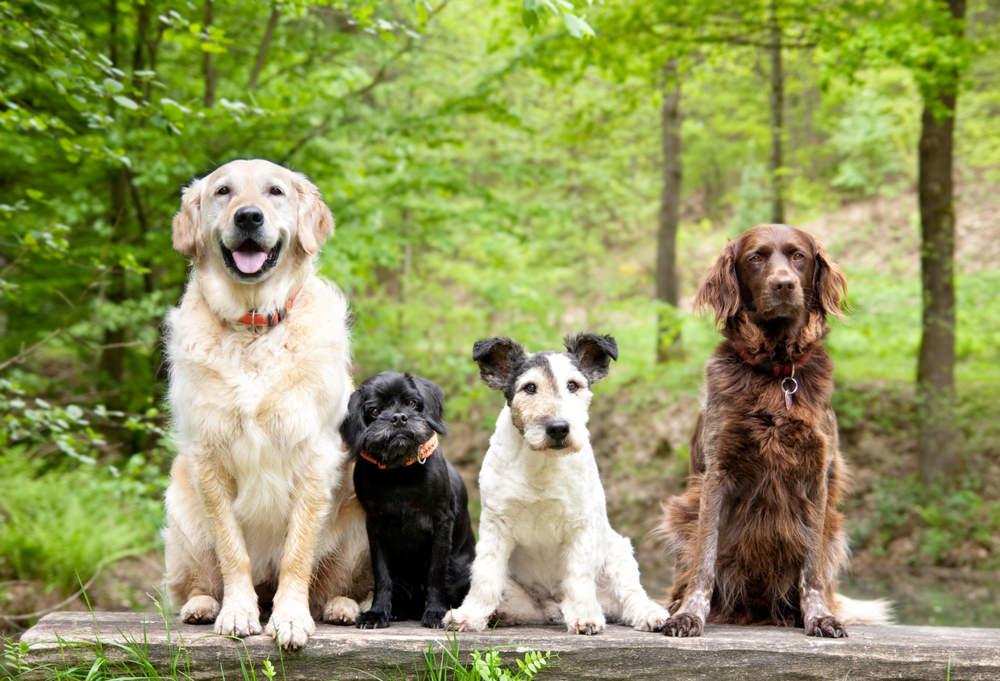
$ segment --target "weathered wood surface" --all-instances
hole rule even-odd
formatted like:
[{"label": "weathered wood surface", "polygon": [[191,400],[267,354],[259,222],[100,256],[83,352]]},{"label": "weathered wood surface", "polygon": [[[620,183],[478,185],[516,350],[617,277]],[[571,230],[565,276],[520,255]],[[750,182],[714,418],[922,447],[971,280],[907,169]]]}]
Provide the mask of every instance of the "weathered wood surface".
[{"label": "weathered wood surface", "polygon": [[[680,640],[612,625],[601,635],[590,637],[569,634],[559,627],[517,627],[476,634],[462,633],[457,636],[465,662],[471,649],[499,648],[505,660],[530,649],[558,652],[560,662],[538,679],[714,680],[819,679],[834,681],[872,679],[947,680],[949,661],[952,681],[1000,681],[1000,629],[943,628],[906,626],[850,627],[850,638],[838,640],[807,638],[799,628],[708,626],[704,637]],[[447,644],[445,633],[421,628],[415,622],[395,623],[388,629],[369,631],[318,624],[316,634],[302,651],[280,655],[272,639],[260,635],[239,641],[213,636],[208,626],[170,624],[169,631],[158,614],[65,612],[48,615],[21,637],[29,645],[28,666],[77,664],[87,648],[73,648],[53,641],[140,642],[157,668],[168,669],[179,647],[185,648],[183,669],[196,679],[241,678],[240,660],[252,659],[257,666],[269,657],[278,668],[280,656],[287,680],[371,679],[389,667],[411,672],[431,643],[439,651],[438,642]],[[105,654],[117,649],[104,645]]]}]

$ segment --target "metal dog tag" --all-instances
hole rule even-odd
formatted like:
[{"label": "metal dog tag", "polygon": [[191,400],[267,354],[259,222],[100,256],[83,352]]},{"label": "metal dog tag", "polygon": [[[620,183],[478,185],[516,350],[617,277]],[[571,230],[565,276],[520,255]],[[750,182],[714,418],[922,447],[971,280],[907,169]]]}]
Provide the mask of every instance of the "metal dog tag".
[{"label": "metal dog tag", "polygon": [[785,377],[781,383],[781,388],[784,394],[784,398],[786,410],[790,410],[793,402],[793,395],[798,391],[798,383],[793,377]]}]

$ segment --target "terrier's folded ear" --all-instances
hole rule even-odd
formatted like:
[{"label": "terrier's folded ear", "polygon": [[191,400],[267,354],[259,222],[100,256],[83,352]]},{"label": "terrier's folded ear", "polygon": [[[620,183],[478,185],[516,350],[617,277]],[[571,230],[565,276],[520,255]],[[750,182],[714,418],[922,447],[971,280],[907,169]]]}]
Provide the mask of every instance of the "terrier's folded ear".
[{"label": "terrier's folded ear", "polygon": [[503,391],[507,386],[515,367],[525,358],[526,354],[522,346],[516,341],[510,338],[502,337],[478,340],[474,345],[472,357],[479,364],[481,376],[484,381],[491,389]]},{"label": "terrier's folded ear", "polygon": [[611,359],[618,360],[618,347],[614,338],[608,335],[582,334],[566,337],[565,346],[570,355],[575,358],[588,382],[593,384],[607,376]]}]

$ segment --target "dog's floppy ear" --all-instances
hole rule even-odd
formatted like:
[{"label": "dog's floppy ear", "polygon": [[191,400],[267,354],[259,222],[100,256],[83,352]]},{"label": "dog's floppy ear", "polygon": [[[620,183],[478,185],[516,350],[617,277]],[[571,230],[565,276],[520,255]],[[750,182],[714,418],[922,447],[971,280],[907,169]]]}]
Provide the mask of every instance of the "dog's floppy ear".
[{"label": "dog's floppy ear", "polygon": [[607,376],[611,359],[618,360],[618,347],[614,338],[608,335],[578,334],[565,338],[565,348],[576,360],[582,372],[590,384],[596,383]]},{"label": "dog's floppy ear", "polygon": [[334,219],[330,210],[323,200],[317,187],[304,175],[300,173],[294,173],[294,184],[297,194],[298,209],[297,222],[297,238],[300,246],[307,255],[312,256],[317,253],[320,245],[332,234],[334,227]]},{"label": "dog's floppy ear", "polygon": [[832,314],[843,320],[842,309],[846,302],[847,290],[846,278],[839,266],[830,260],[822,244],[813,239],[815,258],[813,285],[814,298],[821,311],[827,314]]},{"label": "dog's floppy ear", "polygon": [[174,215],[172,223],[172,243],[175,250],[186,256],[200,256],[202,249],[202,238],[200,234],[201,194],[204,180],[198,179],[183,190],[180,210]]},{"label": "dog's floppy ear", "polygon": [[364,397],[361,387],[353,392],[350,398],[346,415],[340,426],[339,431],[344,442],[350,452],[356,455],[361,447],[364,432],[366,428],[364,421]]},{"label": "dog's floppy ear", "polygon": [[478,340],[474,345],[472,354],[473,360],[479,364],[481,376],[485,383],[491,388],[497,390],[504,390],[514,368],[525,356],[525,352],[522,346],[516,341],[510,338],[502,337]]},{"label": "dog's floppy ear", "polygon": [[424,414],[428,422],[436,432],[443,435],[447,434],[443,421],[444,403],[444,395],[442,389],[434,383],[424,378],[407,374],[420,394],[424,404]]},{"label": "dog's floppy ear", "polygon": [[696,294],[693,305],[696,310],[703,310],[708,307],[712,307],[715,311],[715,323],[725,323],[739,311],[741,305],[740,294],[740,287],[736,267],[736,262],[740,246],[741,239],[729,241]]}]

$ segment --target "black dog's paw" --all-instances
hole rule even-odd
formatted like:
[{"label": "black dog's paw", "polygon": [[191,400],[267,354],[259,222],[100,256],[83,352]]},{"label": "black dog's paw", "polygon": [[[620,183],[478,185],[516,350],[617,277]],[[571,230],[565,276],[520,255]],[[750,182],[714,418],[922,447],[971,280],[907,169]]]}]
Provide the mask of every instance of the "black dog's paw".
[{"label": "black dog's paw", "polygon": [[700,617],[686,613],[680,613],[669,618],[664,625],[662,630],[665,635],[676,637],[692,637],[701,636],[704,623]]},{"label": "black dog's paw", "polygon": [[421,619],[421,626],[429,628],[443,628],[443,618],[447,611],[445,608],[436,606],[430,606],[425,609]]},{"label": "black dog's paw", "polygon": [[389,613],[372,610],[368,610],[360,614],[357,621],[357,627],[361,629],[370,629],[385,628],[389,626]]}]

